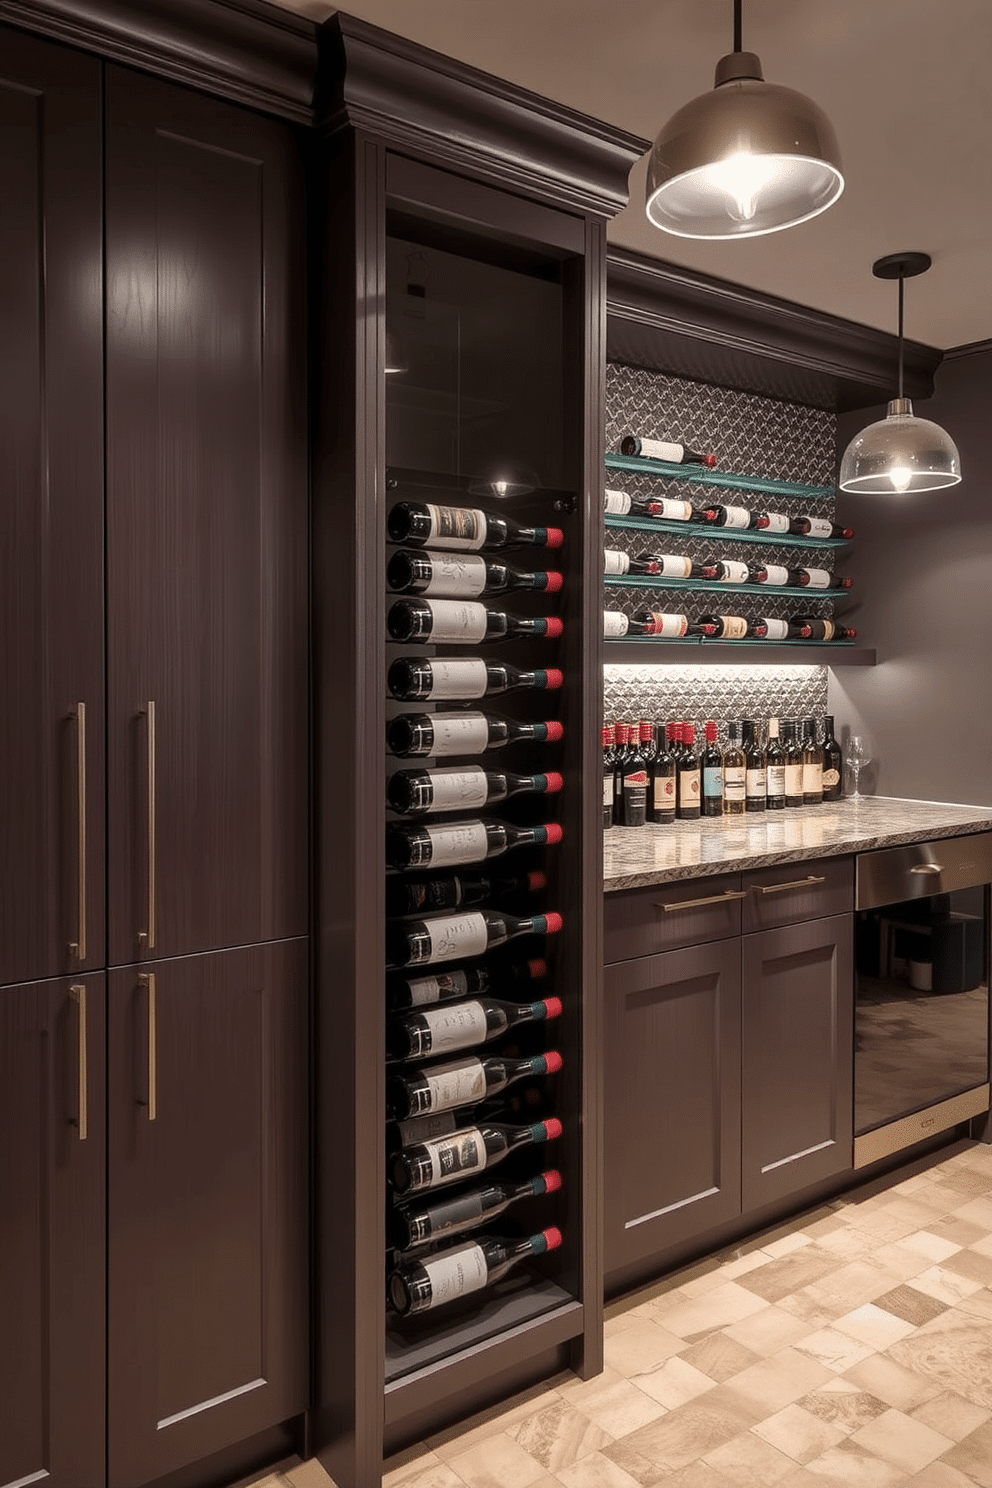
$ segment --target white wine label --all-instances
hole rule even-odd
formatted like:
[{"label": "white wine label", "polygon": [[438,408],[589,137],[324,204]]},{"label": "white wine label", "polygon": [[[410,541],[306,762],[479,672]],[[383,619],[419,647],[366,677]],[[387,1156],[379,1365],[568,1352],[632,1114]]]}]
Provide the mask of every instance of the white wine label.
[{"label": "white wine label", "polygon": [[831,580],[831,575],[828,571],[814,568],[805,570],[807,579],[807,586],[817,588],[825,588],[829,587]]},{"label": "white wine label", "polygon": [[786,794],[786,766],[778,764],[767,765],[767,795],[773,797],[780,797]]},{"label": "white wine label", "polygon": [[426,595],[475,597],[483,593],[487,580],[486,564],[484,558],[477,556],[458,557],[437,553],[427,553],[432,567],[431,578],[423,591]]},{"label": "white wine label", "polygon": [[673,555],[663,555],[658,558],[660,575],[665,577],[686,578],[691,575],[692,562],[689,558]]},{"label": "white wine label", "polygon": [[624,515],[629,514],[632,505],[631,498],[626,492],[607,489],[604,492],[604,513],[611,515]]},{"label": "white wine label", "polygon": [[479,955],[486,951],[488,943],[486,922],[481,913],[471,913],[459,916],[430,918],[423,922],[427,930],[430,950],[427,959],[432,962]]},{"label": "white wine label", "polygon": [[482,546],[486,536],[487,524],[485,515],[481,510],[473,509],[442,507],[428,504],[427,508],[431,521],[431,532],[429,540],[447,548],[477,550]]},{"label": "white wine label", "polygon": [[454,643],[474,643],[484,639],[487,627],[486,609],[482,604],[452,600],[433,600],[425,602],[429,605],[432,618],[430,641]]},{"label": "white wine label", "polygon": [[747,621],[742,617],[725,615],[721,617],[723,621],[723,637],[731,639],[742,639],[746,637],[747,631]]},{"label": "white wine label", "polygon": [[724,794],[726,802],[744,802],[746,795],[746,772],[744,766],[734,765],[724,765]]},{"label": "white wine label", "polygon": [[432,753],[436,755],[465,754],[480,754],[488,747],[489,735],[488,725],[484,714],[476,712],[467,712],[463,714],[434,714],[431,720],[433,735]]},{"label": "white wine label", "polygon": [[486,1093],[486,1081],[485,1072],[480,1060],[474,1058],[433,1066],[423,1072],[427,1081],[429,1096],[429,1109],[440,1111],[482,1100]]},{"label": "white wine label", "polygon": [[487,1162],[487,1155],[484,1141],[478,1128],[470,1128],[451,1137],[431,1140],[424,1143],[431,1166],[431,1184],[435,1185],[456,1180],[462,1176],[484,1170]]},{"label": "white wine label", "polygon": [[484,1039],[487,1029],[485,1010],[476,1000],[463,1003],[446,1003],[423,1012],[418,1016],[423,1019],[430,1036],[429,1053],[434,1054],[471,1047]]},{"label": "white wine label", "polygon": [[823,772],[821,763],[812,764],[804,762],[802,766],[802,788],[803,794],[819,794],[823,787],[822,778]]},{"label": "white wine label", "polygon": [[767,779],[765,767],[754,769],[750,768],[746,769],[745,792],[747,797],[764,797],[767,792]]},{"label": "white wine label", "polygon": [[606,549],[604,553],[604,575],[622,575],[629,572],[630,564],[629,554],[620,550]]},{"label": "white wine label", "polygon": [[698,802],[700,795],[700,770],[682,770],[678,771],[678,787],[680,799],[689,801]]},{"label": "white wine label", "polygon": [[693,510],[690,502],[666,498],[661,500],[659,504],[662,509],[655,514],[660,518],[666,520],[691,521]]},{"label": "white wine label", "polygon": [[780,586],[784,586],[788,585],[789,577],[789,572],[787,567],[778,565],[764,564],[767,576],[765,582],[771,585]]},{"label": "white wine label", "polygon": [[653,782],[653,798],[655,809],[663,811],[674,808],[676,799],[676,784],[675,775],[669,776],[655,776]]},{"label": "white wine label", "polygon": [[788,533],[789,529],[789,520],[788,516],[778,513],[765,513],[767,520],[767,525],[762,529],[770,533],[783,534]]},{"label": "white wine label", "polygon": [[837,628],[835,623],[831,620],[825,618],[822,622],[824,630],[822,639],[829,640],[833,638]]},{"label": "white wine label", "polygon": [[669,614],[658,612],[652,612],[653,629],[651,633],[665,638],[677,638],[685,635],[688,627],[688,621],[686,616],[678,614]]},{"label": "white wine label", "polygon": [[766,626],[767,640],[783,640],[788,638],[788,621],[767,617],[762,617],[762,623]]},{"label": "white wine label", "polygon": [[803,766],[799,764],[787,764],[785,766],[785,795],[790,798],[801,797],[803,793]]},{"label": "white wine label", "polygon": [[807,535],[817,538],[827,538],[831,537],[832,531],[832,523],[828,520],[819,517],[815,517],[807,515],[805,519],[809,524],[809,531]]},{"label": "white wine label", "polygon": [[433,977],[418,978],[407,982],[411,1006],[415,1007],[434,1004],[445,998],[466,995],[468,990],[467,978],[463,970]]},{"label": "white wine label", "polygon": [[432,1308],[484,1288],[488,1279],[488,1269],[484,1253],[478,1245],[473,1244],[459,1247],[421,1263],[430,1283]]},{"label": "white wine label", "polygon": [[725,506],[725,521],[723,525],[729,528],[740,529],[748,529],[751,519],[751,513],[748,509],[736,506]]},{"label": "white wine label", "polygon": [[838,770],[834,769],[824,769],[822,773],[822,782],[824,791],[836,787],[840,779],[840,774]]},{"label": "white wine label", "polygon": [[451,866],[478,862],[485,859],[488,847],[488,840],[484,824],[480,822],[453,824],[426,828],[431,850],[429,860],[431,866]]},{"label": "white wine label", "polygon": [[628,617],[620,612],[605,611],[604,616],[604,638],[620,638],[627,635],[629,623]]},{"label": "white wine label", "polygon": [[613,798],[613,778],[611,774],[604,774],[603,779],[603,806],[608,807],[612,806]]},{"label": "white wine label", "polygon": [[682,463],[684,448],[681,444],[658,440],[648,439],[639,439],[639,455],[643,458],[648,458],[673,463]]},{"label": "white wine label", "polygon": [[488,674],[485,661],[480,658],[445,660],[433,658],[430,663],[432,683],[429,696],[440,699],[476,699],[485,695],[488,684]]},{"label": "white wine label", "polygon": [[488,783],[486,773],[481,767],[474,766],[464,769],[430,771],[430,777],[433,795],[429,810],[433,812],[460,809],[473,809],[484,805],[488,796]]},{"label": "white wine label", "polygon": [[724,571],[720,578],[725,582],[744,583],[748,581],[748,564],[740,562],[724,560],[722,566]]}]

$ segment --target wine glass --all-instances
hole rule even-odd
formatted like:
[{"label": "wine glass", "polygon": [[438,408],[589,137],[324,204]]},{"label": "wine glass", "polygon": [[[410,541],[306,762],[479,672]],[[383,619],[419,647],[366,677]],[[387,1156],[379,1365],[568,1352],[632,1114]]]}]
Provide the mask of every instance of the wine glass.
[{"label": "wine glass", "polygon": [[864,737],[859,735],[854,735],[849,739],[847,747],[847,762],[850,769],[853,781],[853,788],[850,794],[851,799],[861,799],[859,789],[859,780],[862,769],[871,762],[871,755]]}]

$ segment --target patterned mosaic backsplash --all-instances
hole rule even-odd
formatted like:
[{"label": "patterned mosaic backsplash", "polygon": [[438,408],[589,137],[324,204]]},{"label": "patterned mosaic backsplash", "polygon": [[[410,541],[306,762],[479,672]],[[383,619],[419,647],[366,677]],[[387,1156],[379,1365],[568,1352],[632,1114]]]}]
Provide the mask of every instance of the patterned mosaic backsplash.
[{"label": "patterned mosaic backsplash", "polygon": [[737,664],[697,667],[686,665],[633,666],[613,665],[604,666],[604,721],[632,721],[646,718],[653,721],[692,720],[699,726],[709,718],[719,723],[721,739],[726,739],[726,722],[746,717],[791,719],[823,715],[827,709],[827,669],[822,666],[750,666]]}]

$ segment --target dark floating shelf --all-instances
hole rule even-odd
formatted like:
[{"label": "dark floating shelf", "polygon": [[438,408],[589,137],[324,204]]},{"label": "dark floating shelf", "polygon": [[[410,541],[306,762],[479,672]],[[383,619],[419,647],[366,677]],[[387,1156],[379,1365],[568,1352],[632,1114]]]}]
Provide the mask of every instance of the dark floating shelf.
[{"label": "dark floating shelf", "polygon": [[820,486],[802,483],[748,476],[694,465],[675,464],[639,457],[610,453],[605,456],[606,468],[719,488],[761,494],[808,498],[818,500],[835,496],[836,485]]}]

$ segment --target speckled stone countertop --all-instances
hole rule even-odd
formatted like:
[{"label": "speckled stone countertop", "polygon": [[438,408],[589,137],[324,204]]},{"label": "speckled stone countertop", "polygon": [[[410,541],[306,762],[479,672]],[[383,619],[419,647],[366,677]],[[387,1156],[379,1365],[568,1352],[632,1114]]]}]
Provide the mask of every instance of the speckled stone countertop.
[{"label": "speckled stone countertop", "polygon": [[728,818],[680,821],[668,826],[647,825],[642,828],[612,827],[604,832],[604,889],[608,892],[825,856],[837,856],[901,844],[992,829],[992,808],[879,797],[860,797],[830,804]]}]

